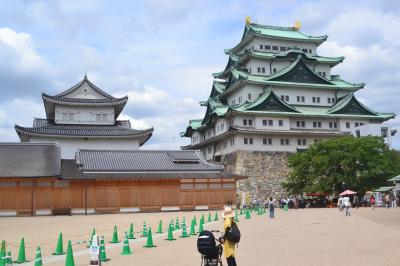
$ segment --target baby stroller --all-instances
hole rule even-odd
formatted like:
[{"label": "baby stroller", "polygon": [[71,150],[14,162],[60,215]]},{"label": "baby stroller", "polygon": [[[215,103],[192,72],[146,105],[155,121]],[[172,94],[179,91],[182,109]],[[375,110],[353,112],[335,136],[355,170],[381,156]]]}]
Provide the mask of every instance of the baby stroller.
[{"label": "baby stroller", "polygon": [[221,232],[216,230],[208,231],[205,230],[199,234],[197,241],[197,247],[202,259],[201,264],[201,266],[223,266],[221,258],[222,252],[223,249],[221,244],[216,242],[213,232],[217,232],[219,233]]}]

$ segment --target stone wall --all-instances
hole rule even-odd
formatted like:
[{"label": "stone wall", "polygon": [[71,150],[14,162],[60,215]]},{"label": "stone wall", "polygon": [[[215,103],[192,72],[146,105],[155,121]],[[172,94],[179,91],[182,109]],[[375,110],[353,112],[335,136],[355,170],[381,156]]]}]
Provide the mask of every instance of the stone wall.
[{"label": "stone wall", "polygon": [[287,194],[283,188],[282,189],[281,183],[287,176],[289,171],[288,166],[288,157],[294,153],[286,152],[277,152],[255,151],[235,151],[235,152],[225,155],[223,161],[226,171],[237,174],[250,177],[246,180],[242,180],[238,182],[238,193],[248,192],[252,200],[255,199],[265,200],[271,196],[275,198],[275,199]]}]

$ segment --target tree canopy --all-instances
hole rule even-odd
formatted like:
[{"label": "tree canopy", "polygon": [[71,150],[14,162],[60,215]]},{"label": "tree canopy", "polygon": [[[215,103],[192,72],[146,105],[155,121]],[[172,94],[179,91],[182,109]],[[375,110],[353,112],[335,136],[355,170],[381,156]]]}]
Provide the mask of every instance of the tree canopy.
[{"label": "tree canopy", "polygon": [[386,185],[389,178],[400,173],[400,154],[396,151],[392,150],[385,144],[383,139],[379,137],[363,137],[357,138],[352,136],[348,136],[321,141],[314,144],[304,151],[296,153],[289,158],[289,166],[291,169],[288,178],[282,185],[292,194],[311,193],[337,193],[345,189],[350,189],[358,192],[362,194],[371,189]]}]

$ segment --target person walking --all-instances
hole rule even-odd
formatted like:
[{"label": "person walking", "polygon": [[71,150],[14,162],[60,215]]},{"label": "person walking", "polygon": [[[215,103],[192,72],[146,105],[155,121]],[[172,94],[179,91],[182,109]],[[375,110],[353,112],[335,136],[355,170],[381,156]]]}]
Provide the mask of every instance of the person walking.
[{"label": "person walking", "polygon": [[390,198],[389,194],[386,194],[385,199],[385,204],[387,208],[390,208]]},{"label": "person walking", "polygon": [[271,196],[268,203],[269,215],[269,217],[270,219],[274,219],[274,200]]},{"label": "person walking", "polygon": [[339,196],[337,204],[340,214],[341,213],[343,212],[343,198],[340,196]]},{"label": "person walking", "polygon": [[237,266],[235,258],[235,243],[232,242],[227,239],[227,234],[232,226],[233,222],[234,224],[234,214],[231,208],[229,207],[225,207],[223,215],[224,221],[224,233],[222,237],[221,236],[220,241],[223,245],[224,253],[228,266]]},{"label": "person walking", "polygon": [[370,201],[370,202],[372,210],[376,209],[375,208],[375,197],[372,195],[371,194]]},{"label": "person walking", "polygon": [[346,196],[343,198],[343,202],[345,209],[345,216],[351,216],[350,209],[351,205],[350,200],[348,196]]}]

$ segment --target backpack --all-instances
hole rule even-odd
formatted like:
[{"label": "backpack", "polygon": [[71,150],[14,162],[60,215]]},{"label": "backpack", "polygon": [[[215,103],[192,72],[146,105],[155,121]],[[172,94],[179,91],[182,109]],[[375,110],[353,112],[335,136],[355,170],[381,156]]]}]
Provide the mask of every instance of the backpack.
[{"label": "backpack", "polygon": [[234,243],[238,243],[240,242],[241,234],[239,229],[236,223],[235,223],[232,218],[231,223],[232,221],[231,226],[226,233],[226,239]]}]

